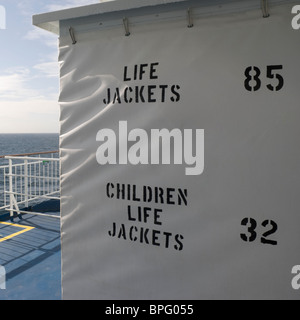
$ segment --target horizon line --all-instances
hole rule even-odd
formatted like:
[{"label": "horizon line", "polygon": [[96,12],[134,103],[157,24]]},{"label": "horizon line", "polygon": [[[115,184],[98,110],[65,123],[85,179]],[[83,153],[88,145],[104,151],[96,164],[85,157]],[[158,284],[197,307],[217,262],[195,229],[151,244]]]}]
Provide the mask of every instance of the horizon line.
[{"label": "horizon line", "polygon": [[0,136],[2,134],[59,134],[59,132],[0,132]]}]

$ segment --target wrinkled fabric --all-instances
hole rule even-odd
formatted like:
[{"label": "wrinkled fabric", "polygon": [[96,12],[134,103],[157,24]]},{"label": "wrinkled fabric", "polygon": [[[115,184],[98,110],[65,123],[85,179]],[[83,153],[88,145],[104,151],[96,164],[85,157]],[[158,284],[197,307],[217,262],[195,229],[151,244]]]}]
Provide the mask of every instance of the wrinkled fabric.
[{"label": "wrinkled fabric", "polygon": [[[186,28],[185,21],[140,24],[132,27],[130,37],[125,37],[120,28],[76,34],[77,43],[72,45],[69,37],[60,37],[61,90],[60,96],[61,202],[62,228],[62,282],[64,299],[294,299],[300,296],[291,286],[293,265],[300,264],[300,209],[299,86],[299,33],[291,28],[291,5],[274,6],[270,19],[262,19],[260,10],[195,20],[193,28]],[[185,169],[191,166],[184,161],[184,148],[189,144],[195,154],[195,139],[196,130],[204,136],[204,170],[199,175],[187,175]],[[180,150],[178,145],[151,145],[150,140],[154,129],[178,129],[183,138],[192,129],[194,140],[185,140]],[[163,164],[162,151],[171,149],[170,163]],[[148,156],[142,159],[150,163],[130,163],[142,158],[139,152],[148,152]],[[119,129],[127,124],[127,133],[119,135]],[[154,160],[159,158],[159,163],[151,163],[151,151]],[[116,163],[98,164],[106,159]],[[174,161],[174,151],[179,158]]]}]

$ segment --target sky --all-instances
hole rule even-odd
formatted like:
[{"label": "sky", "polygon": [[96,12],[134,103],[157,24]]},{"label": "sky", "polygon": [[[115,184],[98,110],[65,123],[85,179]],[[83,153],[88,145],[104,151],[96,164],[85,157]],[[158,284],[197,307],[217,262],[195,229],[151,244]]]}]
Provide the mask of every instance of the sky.
[{"label": "sky", "polygon": [[98,0],[0,0],[0,123],[0,133],[59,133],[59,106],[58,102],[59,92],[58,36],[38,28],[32,25],[32,15],[47,12],[91,4],[100,2]]}]

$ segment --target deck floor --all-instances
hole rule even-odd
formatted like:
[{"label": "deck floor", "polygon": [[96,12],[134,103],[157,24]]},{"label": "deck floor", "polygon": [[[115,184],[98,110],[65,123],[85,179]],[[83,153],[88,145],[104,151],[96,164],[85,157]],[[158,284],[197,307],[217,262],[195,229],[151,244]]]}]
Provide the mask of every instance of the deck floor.
[{"label": "deck floor", "polygon": [[5,285],[6,289],[0,289],[0,300],[61,300],[61,257],[60,234],[60,220],[55,218],[25,214],[22,220],[15,218],[13,223],[0,221],[0,266],[5,267],[6,280]]}]

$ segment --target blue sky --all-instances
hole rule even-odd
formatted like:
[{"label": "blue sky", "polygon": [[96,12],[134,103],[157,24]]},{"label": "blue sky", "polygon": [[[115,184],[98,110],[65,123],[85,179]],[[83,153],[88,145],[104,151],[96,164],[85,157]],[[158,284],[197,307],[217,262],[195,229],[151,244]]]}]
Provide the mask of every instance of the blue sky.
[{"label": "blue sky", "polygon": [[[59,132],[59,107],[58,103],[59,87],[58,46],[58,37],[32,25],[32,15],[34,14],[59,10],[68,8],[100,2],[96,0],[0,0],[0,35],[0,133],[42,133]],[[1,29],[1,22],[3,26],[3,11],[5,11],[5,29]]]}]

